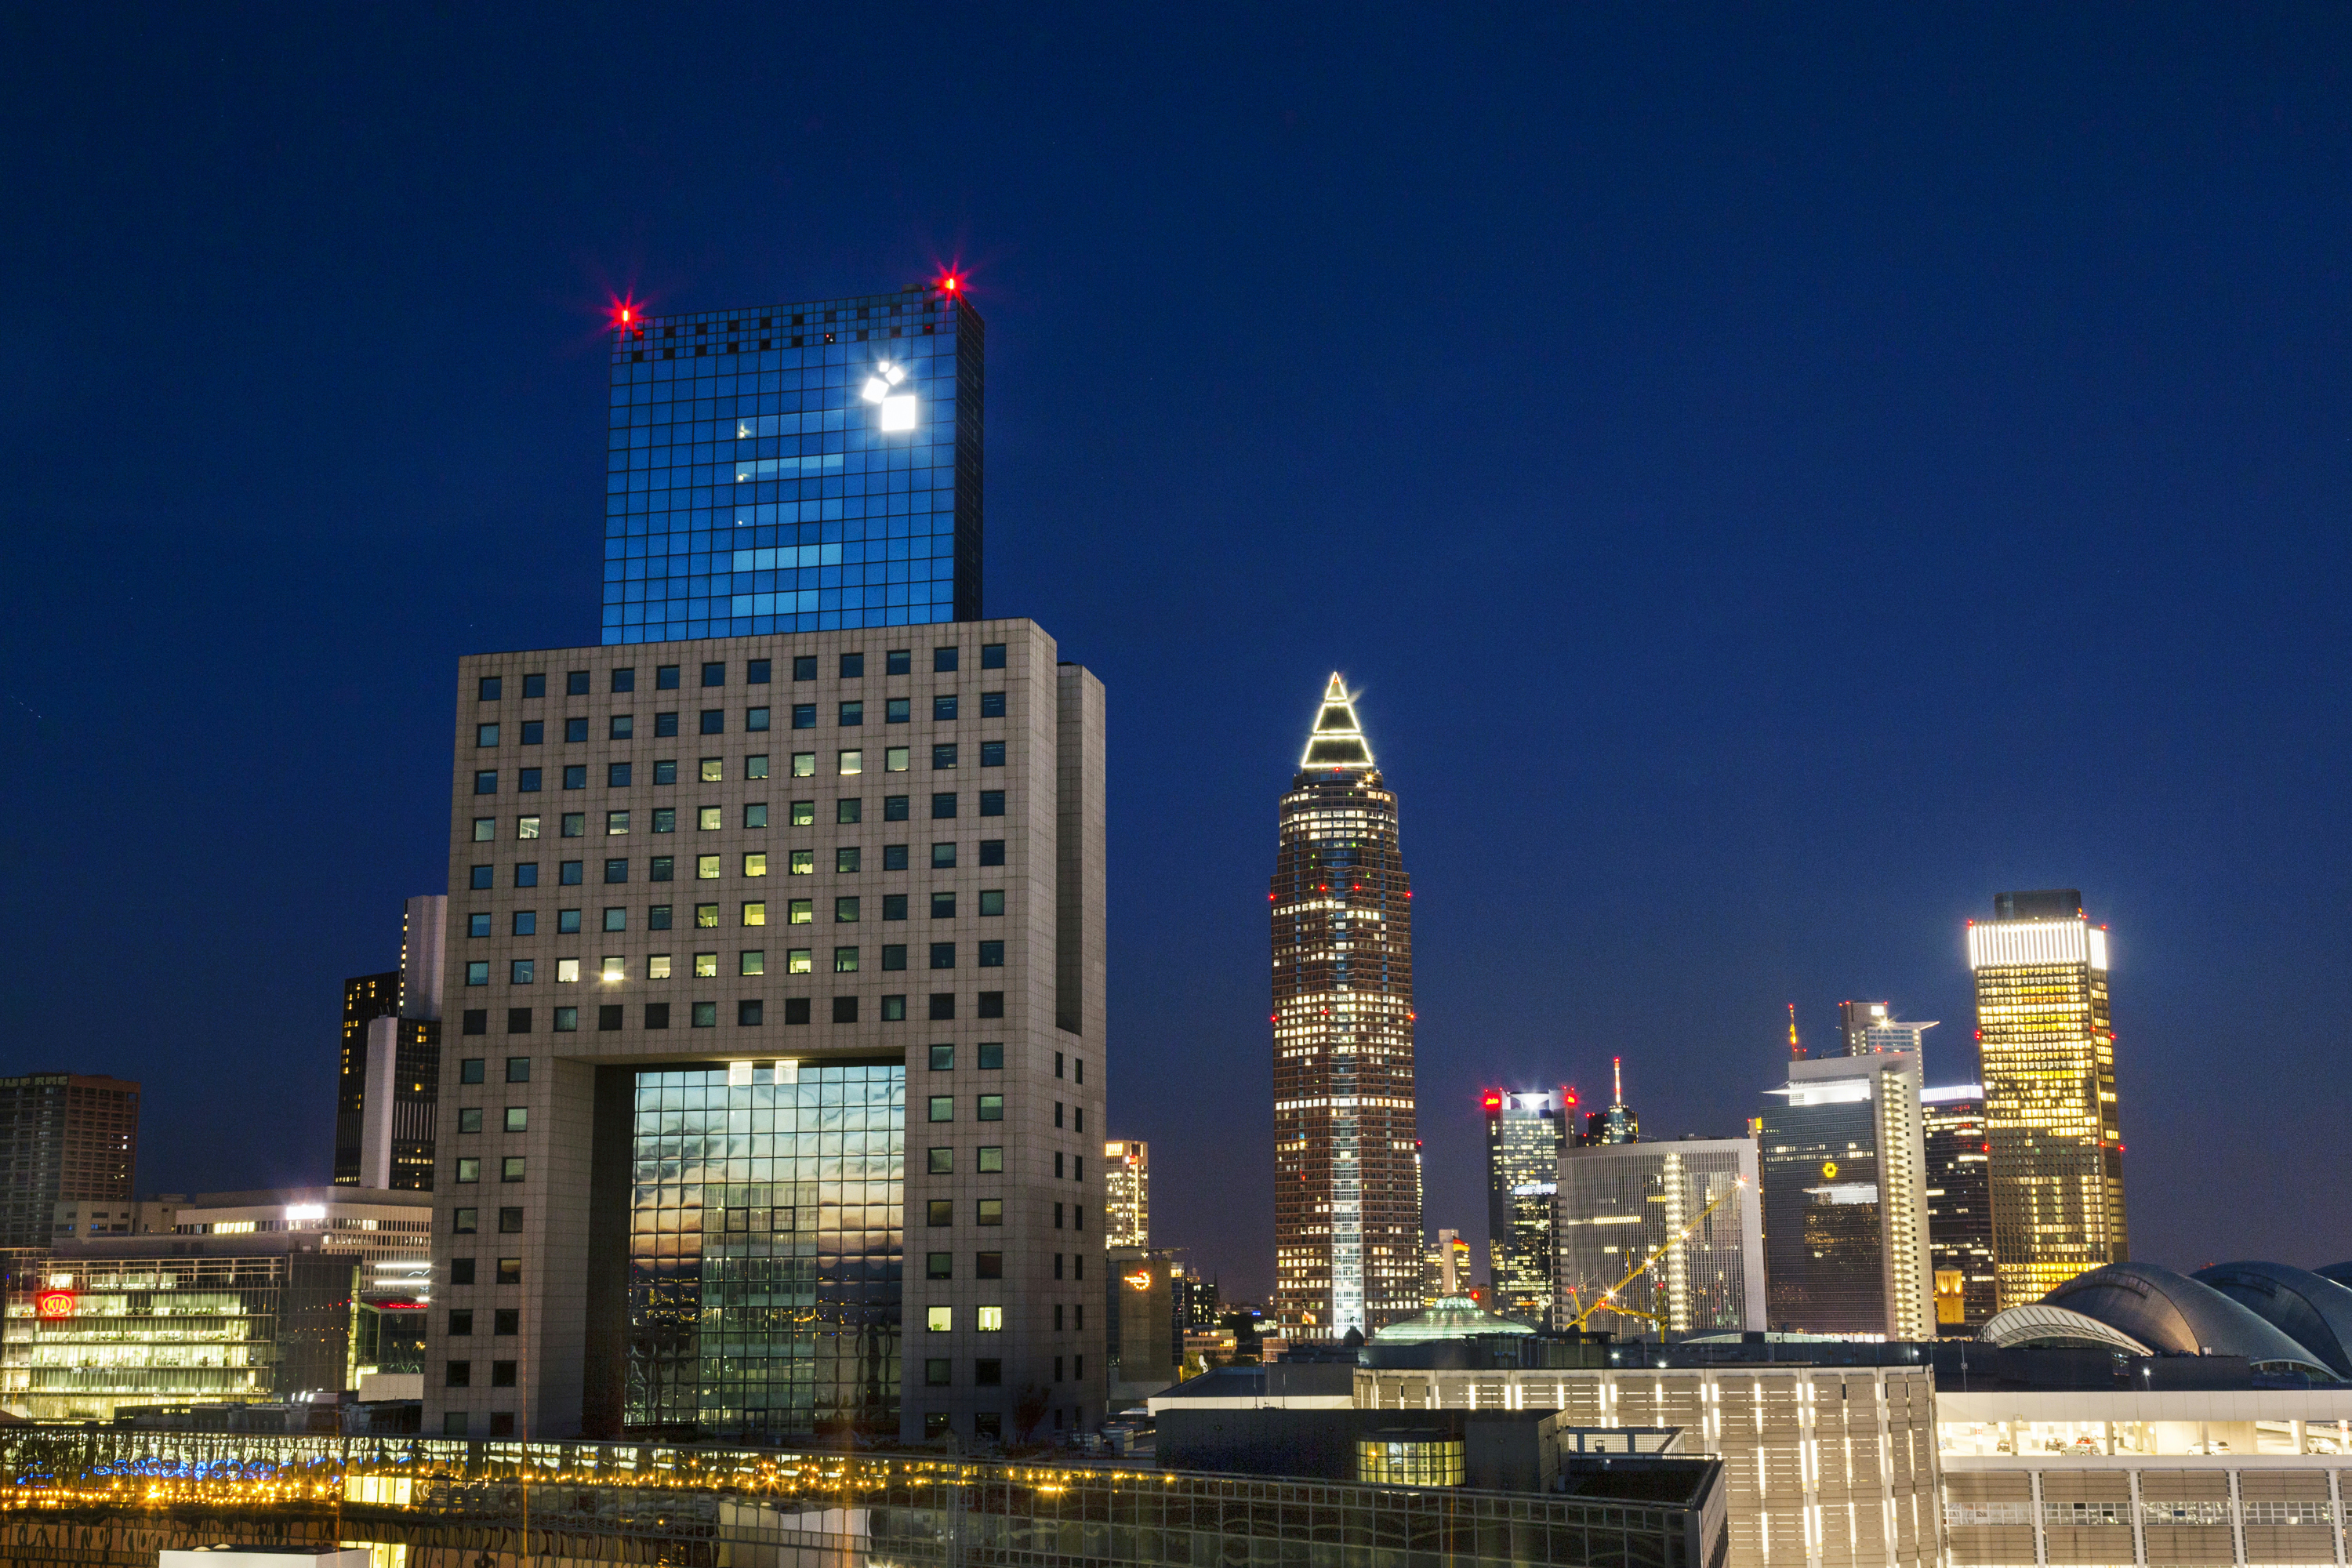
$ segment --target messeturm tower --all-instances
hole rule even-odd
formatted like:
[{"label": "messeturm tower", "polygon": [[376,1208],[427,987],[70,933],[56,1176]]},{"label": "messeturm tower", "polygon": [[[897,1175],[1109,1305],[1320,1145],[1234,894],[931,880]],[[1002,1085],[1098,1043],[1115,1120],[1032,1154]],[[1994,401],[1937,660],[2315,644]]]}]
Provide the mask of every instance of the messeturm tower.
[{"label": "messeturm tower", "polygon": [[1284,1331],[1304,1338],[1340,1338],[1352,1329],[1370,1333],[1423,1309],[1422,1202],[1415,1103],[1409,880],[1402,864],[1396,796],[1385,788],[1341,679],[1332,675],[1292,786],[1282,798],[1276,871],[1271,882],[1275,1115],[1277,1152],[1276,1317]]}]

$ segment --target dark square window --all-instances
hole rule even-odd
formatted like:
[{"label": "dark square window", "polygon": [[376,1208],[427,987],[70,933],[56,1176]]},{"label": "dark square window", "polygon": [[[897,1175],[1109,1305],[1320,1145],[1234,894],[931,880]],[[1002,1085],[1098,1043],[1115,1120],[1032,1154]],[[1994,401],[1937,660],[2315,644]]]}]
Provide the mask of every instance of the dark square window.
[{"label": "dark square window", "polygon": [[747,829],[763,829],[769,826],[767,803],[747,803],[743,808],[742,826]]},{"label": "dark square window", "polygon": [[907,966],[907,950],[905,944],[883,944],[881,966],[884,971],[903,971]]},{"label": "dark square window", "polygon": [[566,765],[562,771],[562,788],[566,790],[585,789],[587,770],[585,764]]},{"label": "dark square window", "polygon": [[1001,1358],[977,1358],[974,1363],[974,1381],[976,1385],[985,1387],[1001,1386],[1003,1382],[1003,1363]]},{"label": "dark square window", "polygon": [[908,894],[885,894],[882,899],[883,911],[882,917],[884,921],[902,921],[908,919]]},{"label": "dark square window", "polygon": [[588,695],[590,676],[588,670],[568,671],[566,678],[566,694],[576,696]]},{"label": "dark square window", "polygon": [[951,1385],[951,1363],[950,1358],[925,1358],[925,1382],[927,1386],[943,1387]]},{"label": "dark square window", "polygon": [[514,868],[514,886],[520,889],[536,887],[539,883],[539,868],[537,863],[518,863]]},{"label": "dark square window", "polygon": [[930,1199],[927,1205],[927,1223],[929,1227],[945,1227],[952,1225],[952,1201],[948,1199]]},{"label": "dark square window", "polygon": [[983,991],[978,994],[978,1004],[976,1016],[982,1018],[1000,1018],[1003,1016],[1003,993],[1000,991]]},{"label": "dark square window", "polygon": [[808,1025],[811,1021],[812,1005],[810,998],[792,998],[785,1001],[785,1024],[790,1025]]},{"label": "dark square window", "polygon": [[521,1281],[521,1258],[501,1258],[496,1260],[496,1283],[499,1285],[519,1285]]},{"label": "dark square window", "polygon": [[984,1042],[978,1046],[979,1066],[982,1070],[1002,1070],[1003,1063],[1003,1047],[1002,1042]]},{"label": "dark square window", "polygon": [[699,712],[699,733],[705,735],[723,734],[723,710],[706,710]]},{"label": "dark square window", "polygon": [[816,725],[816,706],[813,703],[794,704],[792,712],[792,727],[795,730],[814,729]]},{"label": "dark square window", "polygon": [[836,873],[845,874],[858,872],[861,868],[862,854],[859,847],[845,846],[836,847]]},{"label": "dark square window", "polygon": [[725,681],[725,662],[706,662],[701,665],[700,685],[705,688],[723,687]]},{"label": "dark square window", "polygon": [[798,681],[810,681],[817,679],[817,658],[812,655],[794,656],[793,662],[793,680]]},{"label": "dark square window", "polygon": [[951,1175],[953,1172],[953,1148],[933,1148],[929,1150],[927,1173],[938,1175]]},{"label": "dark square window", "polygon": [[862,799],[855,797],[838,799],[836,806],[836,822],[843,825],[854,825],[862,821]]},{"label": "dark square window", "polygon": [[649,1029],[667,1029],[670,1025],[670,1003],[646,1003],[645,1013],[645,1026]]},{"label": "dark square window", "polygon": [[844,727],[862,727],[864,703],[859,700],[841,701],[838,710],[838,723]]},{"label": "dark square window", "polygon": [[935,672],[944,673],[956,671],[959,667],[960,649],[954,647],[935,647],[933,668]]},{"label": "dark square window", "polygon": [[1004,839],[982,839],[979,844],[980,858],[979,864],[982,867],[1000,867],[1005,864]]},{"label": "dark square window", "polygon": [[929,1047],[929,1070],[936,1071],[952,1070],[955,1047],[951,1044],[936,1044]]},{"label": "dark square window", "polygon": [[952,841],[932,843],[930,863],[933,868],[952,868],[957,863],[956,844]]},{"label": "dark square window", "polygon": [[519,1206],[506,1206],[499,1209],[498,1229],[500,1234],[520,1234],[523,1227],[523,1209]]},{"label": "dark square window", "polygon": [[[670,738],[678,735],[678,714],[675,711],[656,713],[656,738]],[[668,764],[673,771],[673,777],[666,780],[659,776],[660,764],[657,763],[656,783],[674,782],[674,763]]]},{"label": "dark square window", "polygon": [[478,685],[478,700],[491,701],[499,700],[501,692],[501,678],[494,676],[479,678]]},{"label": "dark square window", "polygon": [[1003,1096],[1000,1094],[978,1096],[977,1120],[984,1121],[1000,1121],[1003,1119]]},{"label": "dark square window", "polygon": [[[662,931],[672,929],[672,905],[653,905],[648,907],[648,930]],[[667,879],[656,876],[655,879]]]},{"label": "dark square window", "polygon": [[934,721],[949,721],[958,719],[958,697],[953,694],[943,694],[933,697]]},{"label": "dark square window", "polygon": [[458,1207],[452,1210],[452,1229],[454,1234],[473,1234],[478,1232],[478,1209],[475,1207]]},{"label": "dark square window", "polygon": [[630,787],[632,773],[632,764],[625,762],[608,763],[608,788],[619,789]]},{"label": "dark square window", "polygon": [[885,796],[884,821],[904,821],[909,819],[909,796],[901,795]]},{"label": "dark square window", "polygon": [[982,669],[1006,668],[1006,644],[982,644],[981,650],[981,661]]},{"label": "dark square window", "polygon": [[764,684],[771,683],[772,662],[768,659],[751,659],[747,662],[746,679],[747,684]]},{"label": "dark square window", "polygon": [[544,724],[542,721],[525,721],[520,726],[522,745],[539,745],[543,743]]},{"label": "dark square window", "polygon": [[716,1027],[717,1003],[713,1001],[697,1001],[690,1005],[690,1027]]},{"label": "dark square window", "polygon": [[475,889],[487,889],[493,887],[492,868],[488,866],[476,866],[471,868],[470,876],[470,887]]},{"label": "dark square window", "polygon": [[[933,970],[952,970],[955,966],[955,945],[951,942],[936,942],[929,945],[929,967]],[[934,909],[938,909],[939,900],[943,897],[949,900],[949,908],[952,910],[952,894],[945,895],[934,895]]]},{"label": "dark square window", "polygon": [[952,1021],[956,1016],[954,993],[942,994],[930,994],[929,997],[929,1018],[933,1021]]},{"label": "dark square window", "polygon": [[565,720],[565,739],[567,742],[583,742],[587,741],[589,721],[584,717],[572,717]]},{"label": "dark square window", "polygon": [[610,690],[614,693],[624,693],[633,691],[635,687],[635,670],[632,666],[614,668],[610,673]]},{"label": "dark square window", "polygon": [[932,750],[932,765],[935,771],[952,770],[958,766],[957,747],[951,743],[933,745]]},{"label": "dark square window", "polygon": [[[675,876],[675,856],[657,856],[649,858],[649,881],[665,882],[673,880]],[[662,925],[653,929],[667,929],[667,921],[666,917]],[[666,910],[667,906],[659,906]]]},{"label": "dark square window", "polygon": [[906,1016],[905,1007],[906,999],[903,994],[886,994],[881,997],[881,1018],[885,1021],[903,1021]]},{"label": "dark square window", "polygon": [[448,1312],[447,1331],[451,1337],[470,1337],[473,1331],[472,1323],[473,1312],[469,1310],[453,1310]]},{"label": "dark square window", "polygon": [[[956,911],[956,894],[952,891],[935,891],[930,896],[930,914],[932,919],[952,919]],[[942,967],[935,963],[933,967]]]},{"label": "dark square window", "polygon": [[903,871],[909,868],[909,847],[906,845],[885,845],[883,869]]},{"label": "dark square window", "polygon": [[495,1309],[493,1312],[493,1335],[498,1336],[512,1337],[519,1334],[519,1309]]},{"label": "dark square window", "polygon": [[508,1034],[512,1035],[529,1034],[531,1029],[531,1009],[527,1007],[508,1009]]},{"label": "dark square window", "polygon": [[617,1031],[624,1027],[624,1006],[617,1003],[598,1005],[598,1026],[600,1031]]},{"label": "dark square window", "polygon": [[576,934],[582,931],[582,919],[583,911],[577,909],[558,910],[558,931],[560,934]]},{"label": "dark square window", "polygon": [[763,1012],[763,1003],[758,1000],[740,1000],[738,1004],[738,1026],[757,1026],[762,1023]]},{"label": "dark square window", "polygon": [[1001,941],[982,941],[978,945],[977,967],[1003,967],[1004,963],[1004,942]]},{"label": "dark square window", "polygon": [[933,794],[931,800],[931,816],[935,821],[957,818],[957,795],[951,793]]},{"label": "dark square window", "polygon": [[[482,1084],[485,1080],[485,1058],[462,1058],[460,1064],[460,1080],[462,1084]],[[467,1033],[481,1033],[485,1031],[469,1029]]]},{"label": "dark square window", "polygon": [[982,1279],[1003,1279],[1003,1253],[999,1252],[981,1252],[976,1255],[975,1277]]},{"label": "dark square window", "polygon": [[886,700],[886,723],[892,724],[910,722],[911,714],[910,700],[906,698],[891,698]]},{"label": "dark square window", "polygon": [[982,692],[981,699],[982,718],[1003,718],[1006,713],[1006,693],[1001,691]]},{"label": "dark square window", "polygon": [[604,881],[607,884],[623,884],[628,881],[628,860],[625,858],[612,858],[604,860]]},{"label": "dark square window", "polygon": [[[483,1035],[487,1033],[488,1008],[464,1009],[462,1023],[462,1033],[466,1035]],[[467,1081],[481,1081],[478,1076]],[[475,1068],[478,1074],[478,1062]]]},{"label": "dark square window", "polygon": [[530,1058],[527,1057],[511,1057],[506,1059],[506,1081],[509,1083],[527,1083],[530,1081]]},{"label": "dark square window", "polygon": [[611,715],[608,720],[608,740],[627,740],[633,738],[634,729],[633,715]]},{"label": "dark square window", "polygon": [[841,679],[862,679],[864,668],[864,657],[862,652],[844,653],[839,656],[839,675]]},{"label": "dark square window", "polygon": [[679,687],[679,667],[675,665],[656,667],[656,689],[674,689]]},{"label": "dark square window", "polygon": [[518,780],[518,793],[541,793],[542,770],[538,768],[523,768],[519,770]]},{"label": "dark square window", "polygon": [[952,1254],[948,1252],[931,1252],[927,1254],[926,1279],[953,1279]]},{"label": "dark square window", "polygon": [[543,698],[546,693],[547,677],[543,672],[524,675],[522,694],[527,699]]},{"label": "dark square window", "polygon": [[1001,817],[1005,816],[1005,792],[1001,790],[990,791],[980,791],[979,815],[983,817]]},{"label": "dark square window", "polygon": [[911,673],[911,649],[886,650],[886,675],[906,675]]},{"label": "dark square window", "polygon": [[832,1009],[834,1024],[856,1024],[858,1020],[858,998],[854,995],[842,996],[838,995],[833,998]]},{"label": "dark square window", "polygon": [[1001,741],[987,741],[981,743],[981,767],[985,768],[1003,768],[1005,764],[1005,742]]},{"label": "dark square window", "polygon": [[452,1360],[446,1364],[445,1374],[445,1386],[452,1388],[465,1388],[471,1385],[471,1364],[469,1361],[457,1361]]},{"label": "dark square window", "polygon": [[584,860],[567,860],[559,863],[559,881],[561,885],[569,886],[582,885],[584,880]]},{"label": "dark square window", "polygon": [[473,1285],[476,1281],[476,1260],[469,1257],[451,1258],[450,1282],[454,1285]]}]

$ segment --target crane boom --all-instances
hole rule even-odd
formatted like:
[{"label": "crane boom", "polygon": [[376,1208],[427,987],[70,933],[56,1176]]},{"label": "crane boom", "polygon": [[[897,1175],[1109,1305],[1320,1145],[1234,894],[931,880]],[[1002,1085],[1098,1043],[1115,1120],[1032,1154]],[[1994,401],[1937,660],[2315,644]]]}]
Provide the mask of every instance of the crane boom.
[{"label": "crane boom", "polygon": [[1582,1331],[1591,1315],[1604,1310],[1659,1322],[1657,1315],[1619,1305],[1614,1301],[1619,1293],[1654,1266],[1673,1247],[1689,1238],[1725,1201],[1745,1186],[1745,1177],[1734,1177],[1731,1184],[1704,1207],[1698,1217],[1661,1243],[1591,1305],[1584,1308],[1568,1321],[1567,1327]]}]

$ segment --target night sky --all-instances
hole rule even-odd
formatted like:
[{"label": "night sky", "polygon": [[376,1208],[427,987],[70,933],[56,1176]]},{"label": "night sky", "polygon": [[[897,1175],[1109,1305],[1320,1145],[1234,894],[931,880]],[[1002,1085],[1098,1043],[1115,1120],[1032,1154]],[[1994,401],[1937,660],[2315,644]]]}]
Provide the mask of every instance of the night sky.
[{"label": "night sky", "polygon": [[2134,1253],[2183,1268],[2248,1255],[2313,1266],[2352,1256],[2342,1181],[2348,994],[2346,493],[2352,476],[2352,10],[2212,6],[1149,9],[297,7],[10,8],[0,25],[0,279],[9,320],[0,395],[0,580],[6,583],[0,1071],[69,1068],[143,1079],[142,1190],[248,1187],[327,1178],[341,979],[394,963],[402,896],[443,889],[453,660],[463,652],[596,641],[608,302],[683,311],[895,289],[959,264],[988,323],[987,613],[1034,616],[1108,684],[1110,721],[1111,1133],[1152,1143],[1155,1232],[1244,1296],[1272,1285],[1267,910],[1277,808],[1327,673],[1344,671],[1402,810],[1414,900],[1427,1221],[1484,1237],[1481,1088],[1604,1084],[1612,1053],[1649,1133],[1731,1131],[1778,1079],[1788,1002],[1818,1043],[1847,996],[1931,1019],[1929,1078],[1973,1073],[1961,926],[2000,889],[2075,886],[2115,936],[2114,1010]]}]

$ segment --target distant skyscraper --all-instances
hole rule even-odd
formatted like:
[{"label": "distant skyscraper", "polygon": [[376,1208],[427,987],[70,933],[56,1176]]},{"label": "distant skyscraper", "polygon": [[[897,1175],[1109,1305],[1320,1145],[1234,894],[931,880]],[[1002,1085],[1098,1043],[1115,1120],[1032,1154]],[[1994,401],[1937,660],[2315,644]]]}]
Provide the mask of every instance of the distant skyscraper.
[{"label": "distant skyscraper", "polygon": [[58,1204],[87,1200],[129,1203],[132,1195],[142,1085],[96,1075],[38,1073],[0,1079],[0,1247],[45,1247],[50,1245]]},{"label": "distant skyscraper", "polygon": [[1589,1113],[1585,1119],[1585,1131],[1577,1141],[1581,1147],[1639,1142],[1638,1116],[1625,1104],[1622,1090],[1622,1058],[1612,1058],[1612,1102],[1606,1110]]},{"label": "distant skyscraper", "polygon": [[1999,1308],[2032,1303],[2084,1271],[2129,1259],[2108,982],[2107,931],[2087,924],[2076,889],[2000,893],[1992,921],[1969,923],[1967,948],[1975,980]]},{"label": "distant skyscraper", "polygon": [[615,644],[975,620],[981,613],[983,326],[951,277],[892,293],[625,321],[614,326],[602,641]]},{"label": "distant skyscraper", "polygon": [[1844,1056],[1854,1057],[1897,1050],[1909,1052],[1924,1060],[1924,1032],[1938,1026],[1936,1022],[1904,1023],[1894,1018],[1892,1004],[1847,1001],[1840,1004],[1841,1043]]},{"label": "distant skyscraper", "polygon": [[1774,1090],[1764,1114],[1760,1157],[1769,1316],[1772,1326],[1805,1332],[1879,1334],[1899,1341],[1933,1337],[1935,1320],[1927,1228],[1926,1163],[1916,1058],[1905,1053],[1791,1061],[1787,1086]]},{"label": "distant skyscraper", "polygon": [[1367,1334],[1422,1310],[1423,1241],[1415,1098],[1409,880],[1402,864],[1396,795],[1385,789],[1347,689],[1332,675],[1292,786],[1282,799],[1277,864],[1271,884],[1276,1165],[1276,1317],[1284,1331],[1308,1337],[1339,1337],[1356,1328]]},{"label": "distant skyscraper", "polygon": [[1923,1089],[1924,1142],[1927,1171],[1928,1237],[1934,1276],[1937,1333],[1947,1337],[1973,1337],[1997,1311],[1983,1091],[1977,1084]]},{"label": "distant skyscraper", "polygon": [[1484,1097],[1487,1158],[1489,1258],[1496,1311],[1530,1322],[1545,1321],[1551,1296],[1553,1205],[1559,1152],[1568,1143],[1567,1118],[1575,1098],[1564,1088],[1556,1091],[1488,1092]]},{"label": "distant skyscraper", "polygon": [[1438,1230],[1436,1243],[1429,1249],[1425,1287],[1426,1304],[1433,1305],[1440,1300],[1465,1295],[1470,1283],[1470,1256],[1468,1245],[1455,1229],[1446,1228]]},{"label": "distant skyscraper", "polygon": [[1586,1326],[1631,1335],[1760,1330],[1765,1327],[1765,1268],[1756,1141],[1738,1138],[1592,1145],[1565,1150],[1559,1160],[1554,1323],[1564,1323],[1599,1299],[1656,1248],[1667,1250],[1615,1299],[1627,1311],[1595,1315]]},{"label": "distant skyscraper", "polygon": [[1148,1248],[1150,1222],[1148,1145],[1140,1141],[1108,1141],[1104,1147],[1106,1245],[1112,1247]]},{"label": "distant skyscraper", "polygon": [[419,895],[405,901],[400,970],[346,980],[333,1180],[335,1185],[415,1191],[432,1191],[439,1070],[443,940],[447,901],[444,895]]}]

